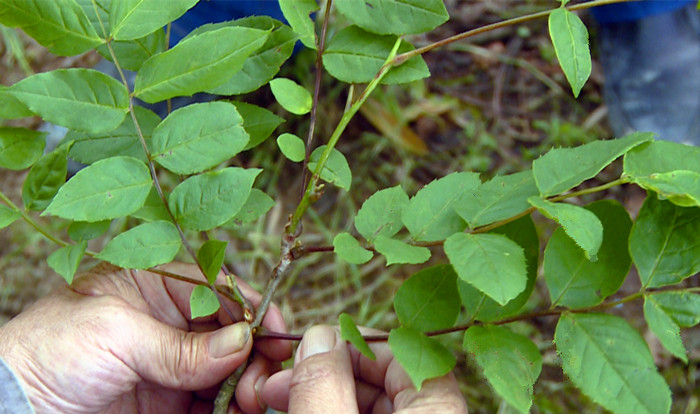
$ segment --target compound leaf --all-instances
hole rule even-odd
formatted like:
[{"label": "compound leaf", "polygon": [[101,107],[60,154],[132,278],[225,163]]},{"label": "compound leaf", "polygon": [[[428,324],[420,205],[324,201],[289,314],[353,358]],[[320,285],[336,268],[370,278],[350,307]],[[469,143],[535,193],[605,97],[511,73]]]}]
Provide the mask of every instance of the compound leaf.
[{"label": "compound leaf", "polygon": [[17,127],[0,127],[0,167],[15,170],[21,170],[32,166],[42,155],[46,143],[45,139],[46,133]]},{"label": "compound leaf", "polygon": [[447,21],[449,16],[442,0],[338,0],[335,4],[339,11],[349,20],[368,31],[379,34],[393,34],[398,35],[423,33],[431,30]]},{"label": "compound leaf", "polygon": [[345,313],[341,313],[339,317],[339,325],[341,333],[341,338],[349,342],[364,356],[372,360],[376,360],[376,356],[363,338],[361,333],[350,316]]},{"label": "compound leaf", "polygon": [[456,361],[451,352],[438,341],[408,327],[400,327],[391,330],[388,341],[391,350],[395,358],[408,374],[417,390],[421,389],[422,383],[426,380],[443,376],[454,368]]},{"label": "compound leaf", "polygon": [[350,263],[357,264],[362,264],[368,262],[373,256],[372,252],[361,247],[358,241],[353,236],[346,232],[344,232],[335,236],[333,241],[334,251],[339,256]]},{"label": "compound leaf", "polygon": [[84,255],[87,245],[87,241],[82,241],[75,244],[60,248],[52,253],[47,259],[47,263],[56,273],[60,274],[69,285],[71,284],[75,274]]},{"label": "compound leaf", "polygon": [[243,119],[243,127],[249,134],[249,141],[244,150],[250,149],[264,142],[271,134],[285,119],[279,117],[268,110],[258,106],[243,102],[231,101]]},{"label": "compound leaf", "polygon": [[67,158],[70,145],[61,145],[53,151],[41,157],[32,167],[24,182],[22,189],[22,198],[24,206],[28,210],[43,210],[49,205],[61,186],[65,183],[67,171]]},{"label": "compound leaf", "polygon": [[197,259],[209,283],[214,284],[221,269],[224,262],[226,250],[228,242],[225,242],[217,240],[208,240],[201,246],[197,253]]},{"label": "compound leaf", "polygon": [[100,260],[104,260],[124,268],[145,269],[172,261],[180,249],[182,242],[176,227],[170,222],[162,221],[156,221],[142,224],[116,236],[105,247],[97,256]]},{"label": "compound leaf", "polygon": [[284,16],[287,20],[294,31],[298,34],[301,41],[305,46],[311,49],[316,49],[316,34],[314,28],[314,23],[310,16],[311,12],[312,13],[320,9],[315,0],[279,0],[279,4]]},{"label": "compound leaf", "polygon": [[590,75],[592,67],[589,45],[587,28],[577,15],[563,8],[559,8],[550,14],[548,23],[550,36],[558,59],[561,67],[565,74],[568,81],[571,86],[574,96],[577,98],[581,90]]},{"label": "compound leaf", "polygon": [[190,296],[190,313],[192,319],[211,315],[218,311],[220,304],[216,295],[208,286],[198,285],[193,290]]},{"label": "compound leaf", "polygon": [[[344,155],[339,151],[333,148],[320,174],[320,178],[339,187],[349,191],[352,181],[352,174],[348,163]],[[323,145],[318,147],[310,154],[308,166],[309,171],[315,172],[318,163],[327,146]]]},{"label": "compound leaf", "polygon": [[129,40],[141,38],[151,33],[182,16],[185,12],[196,4],[198,0],[180,0],[176,1],[166,0],[117,0],[111,2],[110,17],[111,35],[117,40]]},{"label": "compound leaf", "polygon": [[402,263],[405,264],[417,264],[426,262],[432,254],[428,248],[419,246],[413,246],[402,241],[384,236],[379,236],[374,241],[374,246],[377,252],[385,256],[387,261],[387,265]]},{"label": "compound leaf", "polygon": [[366,239],[371,241],[380,236],[391,237],[400,231],[403,225],[401,221],[401,214],[403,210],[409,203],[409,198],[399,184],[399,186],[389,188],[378,191],[372,195],[363,203],[354,220],[355,229]]},{"label": "compound leaf", "polygon": [[277,144],[280,150],[286,158],[293,162],[300,162],[304,160],[306,154],[306,150],[304,142],[302,139],[295,135],[290,133],[284,133],[277,138]]},{"label": "compound leaf", "polygon": [[461,308],[461,303],[457,287],[457,275],[451,265],[440,265],[421,270],[402,283],[396,294],[393,303],[396,314],[402,325],[423,332],[448,328],[454,324]]},{"label": "compound leaf", "polygon": [[270,81],[270,87],[273,94],[278,103],[286,110],[297,115],[303,115],[310,112],[312,105],[312,97],[309,91],[292,80],[285,78],[277,78]]}]

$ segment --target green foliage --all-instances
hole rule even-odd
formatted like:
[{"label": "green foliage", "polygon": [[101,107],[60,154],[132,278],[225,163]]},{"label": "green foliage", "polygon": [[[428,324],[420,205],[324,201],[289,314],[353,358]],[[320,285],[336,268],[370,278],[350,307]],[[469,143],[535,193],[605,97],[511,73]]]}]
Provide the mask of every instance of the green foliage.
[{"label": "green foliage", "polygon": [[339,317],[339,324],[342,339],[348,341],[354,345],[356,349],[362,353],[366,357],[372,360],[376,360],[376,356],[369,346],[367,344],[361,333],[350,316],[343,312]]},{"label": "green foliage", "polygon": [[220,304],[215,293],[208,287],[200,285],[197,285],[193,290],[190,299],[190,314],[192,319],[210,315],[216,312],[219,308]]},{"label": "green foliage", "polygon": [[[352,175],[350,167],[346,158],[341,152],[333,148],[323,168],[320,173],[320,178],[339,187],[349,191],[352,181]],[[327,146],[323,145],[318,147],[310,154],[308,168],[311,172],[315,172],[319,161]]]},{"label": "green foliage", "polygon": [[10,225],[20,218],[21,216],[20,212],[4,205],[0,205],[0,229],[4,228]]},{"label": "green foliage", "polygon": [[431,253],[428,248],[409,244],[400,240],[383,236],[378,236],[374,241],[374,246],[377,252],[386,257],[387,265],[398,264],[418,264],[423,263],[429,260]]},{"label": "green foliage", "polygon": [[284,133],[277,138],[277,143],[280,150],[285,156],[288,159],[293,162],[300,162],[304,160],[306,152],[304,141],[296,135],[289,133]]},{"label": "green foliage", "polygon": [[75,221],[70,224],[67,230],[70,239],[76,242],[86,241],[94,239],[105,233],[109,228],[112,221],[108,220],[93,222],[85,222]]},{"label": "green foliage", "polygon": [[26,169],[40,158],[45,146],[45,133],[43,133],[23,128],[7,127],[0,127],[0,166],[7,169],[18,170]]},{"label": "green foliage", "polygon": [[591,59],[588,40],[588,32],[586,27],[578,16],[563,8],[559,8],[551,13],[549,17],[549,31],[555,50],[557,57],[569,83],[570,83],[574,96],[577,98],[581,90],[591,73],[592,67]]},{"label": "green foliage", "polygon": [[303,87],[290,79],[284,78],[278,78],[270,81],[271,90],[277,101],[283,108],[292,113],[298,115],[303,115],[310,112],[312,104],[312,98],[310,93]]},{"label": "green foliage", "polygon": [[454,368],[456,361],[451,352],[435,339],[424,335],[417,331],[407,327],[398,327],[390,332],[388,343],[396,359],[407,372],[415,387],[420,390],[424,380],[441,376],[449,372]]},{"label": "green foliage", "polygon": [[298,34],[301,41],[305,46],[311,49],[316,49],[317,37],[314,28],[314,24],[309,15],[320,8],[315,0],[279,0],[279,4],[284,16],[289,22],[293,30]]},{"label": "green foliage", "polygon": [[349,263],[360,264],[368,262],[373,256],[372,252],[363,248],[357,240],[353,236],[346,232],[337,234],[333,241],[334,252],[340,257]]},{"label": "green foliage", "polygon": [[155,221],[142,224],[116,236],[105,247],[96,257],[100,259],[125,268],[145,269],[172,261],[178,252],[182,243],[176,228],[172,223],[164,221]]},{"label": "green foliage", "polygon": [[71,284],[80,263],[84,255],[87,245],[87,241],[82,241],[76,244],[67,246],[60,248],[47,257],[47,264],[55,271],[63,277],[67,284]]},{"label": "green foliage", "polygon": [[110,34],[117,40],[131,40],[143,37],[155,31],[170,22],[178,18],[197,3],[197,0],[180,0],[168,7],[163,7],[163,0],[118,0],[116,1],[111,1],[111,7],[109,12]]},{"label": "green foliage", "polygon": [[425,269],[415,274],[405,281],[397,292],[394,298],[394,307],[398,318],[402,325],[420,331],[427,331],[445,329],[450,327],[454,324],[460,309],[460,298],[456,288],[457,276],[451,265],[440,265]]},{"label": "green foliage", "polygon": [[449,17],[442,0],[338,0],[335,5],[345,17],[366,30],[380,34],[394,34],[398,35],[420,33],[431,30],[447,21]]},{"label": "green foliage", "polygon": [[384,189],[376,192],[365,201],[359,210],[354,220],[355,229],[366,239],[371,241],[380,236],[391,237],[400,231],[403,226],[401,220],[401,215],[403,210],[409,203],[409,198],[400,186]]},{"label": "green foliage", "polygon": [[207,240],[200,248],[197,253],[197,259],[209,283],[214,284],[221,268],[224,262],[226,250],[228,243],[217,240]]}]

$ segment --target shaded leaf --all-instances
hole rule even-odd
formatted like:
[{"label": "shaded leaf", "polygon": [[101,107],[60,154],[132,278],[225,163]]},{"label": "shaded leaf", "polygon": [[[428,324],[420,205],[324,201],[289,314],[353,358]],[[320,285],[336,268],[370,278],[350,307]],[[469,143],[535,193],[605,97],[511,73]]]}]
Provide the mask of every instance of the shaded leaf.
[{"label": "shaded leaf", "polygon": [[211,315],[218,311],[220,304],[216,295],[208,286],[197,285],[193,290],[190,296],[190,314],[192,319]]},{"label": "shaded leaf", "polygon": [[453,326],[461,309],[461,303],[457,287],[457,275],[451,265],[438,265],[420,271],[404,281],[395,295],[393,303],[396,314],[402,325],[422,332],[444,329]]},{"label": "shaded leaf", "polygon": [[588,32],[586,27],[578,16],[562,7],[552,12],[549,16],[549,31],[556,54],[560,64],[572,89],[574,96],[577,98],[581,90],[590,75],[592,67],[588,37]]},{"label": "shaded leaf", "polygon": [[35,114],[24,104],[11,94],[8,87],[0,85],[0,119],[14,119],[32,116]]},{"label": "shaded leaf", "polygon": [[232,101],[231,102],[243,118],[243,127],[248,132],[250,139],[244,150],[250,149],[264,142],[270,135],[284,120],[266,109],[250,104],[242,102]]},{"label": "shaded leaf", "polygon": [[17,127],[0,127],[0,167],[15,170],[21,170],[32,166],[42,155],[45,145],[45,139],[46,133]]},{"label": "shaded leaf", "polygon": [[419,246],[413,246],[405,242],[384,236],[378,236],[374,241],[374,246],[377,252],[385,256],[387,261],[387,265],[403,263],[404,264],[417,264],[426,262],[432,254],[428,248]]},{"label": "shaded leaf", "polygon": [[349,263],[358,264],[362,264],[368,262],[373,256],[372,252],[361,247],[358,241],[353,236],[346,232],[337,234],[333,241],[334,251],[336,254]]},{"label": "shaded leaf", "polygon": [[47,263],[54,271],[62,276],[66,282],[70,285],[84,255],[87,245],[86,240],[75,244],[60,248],[47,257]]},{"label": "shaded leaf", "polygon": [[31,168],[22,186],[22,198],[24,207],[28,210],[43,210],[48,206],[60,188],[66,181],[69,145],[61,145],[53,151],[41,157]]},{"label": "shaded leaf", "polygon": [[661,311],[668,315],[675,323],[681,327],[686,328],[692,327],[700,323],[700,295],[689,292],[654,292],[649,294],[645,297],[652,299],[656,307]]},{"label": "shaded leaf", "polygon": [[108,243],[102,251],[97,255],[97,259],[104,260],[124,268],[145,269],[172,261],[178,252],[182,243],[179,233],[172,223],[164,221],[156,221],[142,224],[118,235]]},{"label": "shaded leaf", "polygon": [[351,317],[345,313],[341,313],[339,317],[339,325],[342,339],[349,342],[364,356],[372,360],[376,360],[376,356],[367,344]]},{"label": "shaded leaf", "polygon": [[456,361],[452,353],[435,339],[429,337],[408,327],[401,327],[392,329],[389,336],[388,343],[395,358],[408,374],[417,390],[421,389],[422,383],[426,380],[443,376],[448,373],[454,368]]},{"label": "shaded leaf", "polygon": [[378,34],[394,34],[398,35],[409,34],[417,34],[431,30],[447,21],[449,17],[442,0],[336,0],[335,5],[342,14],[352,22],[365,29]]},{"label": "shaded leaf", "polygon": [[270,87],[273,94],[278,103],[286,110],[297,115],[303,115],[310,112],[312,105],[312,97],[309,91],[292,80],[285,78],[277,78],[270,81]]},{"label": "shaded leaf", "polygon": [[279,0],[279,4],[285,18],[289,23],[294,31],[298,34],[301,41],[305,46],[311,49],[316,49],[316,37],[313,20],[308,16],[320,8],[315,0]]},{"label": "shaded leaf", "polygon": [[[115,55],[121,67],[133,71],[138,71],[146,60],[164,51],[165,49],[165,30],[159,29],[141,38],[130,40],[118,40],[112,41],[111,45]],[[107,45],[102,45],[97,48],[98,53],[107,60],[114,61]]]},{"label": "shaded leaf", "polygon": [[700,147],[693,146],[667,141],[654,141],[644,145],[640,145],[632,149],[625,154],[623,166],[624,175],[631,178],[633,182],[638,178],[643,177],[648,177],[654,174],[661,174],[679,170],[685,170],[700,173]]},{"label": "shaded leaf", "polygon": [[398,233],[403,226],[401,219],[402,210],[409,204],[409,198],[399,184],[398,186],[388,188],[378,191],[373,194],[363,203],[354,220],[355,229],[366,239],[370,241],[379,236],[383,236],[390,237]]},{"label": "shaded leaf", "polygon": [[0,203],[0,229],[4,228],[10,225],[14,222],[21,217],[21,213],[17,210],[11,208]]},{"label": "shaded leaf", "polygon": [[686,170],[679,170],[666,173],[653,174],[647,177],[636,177],[633,181],[645,189],[657,192],[659,199],[667,199],[673,203],[682,207],[700,207],[700,173]]},{"label": "shaded leaf", "polygon": [[197,252],[197,259],[209,283],[214,284],[221,269],[224,262],[226,250],[228,242],[225,242],[217,240],[209,240],[202,244],[202,245]]},{"label": "shaded leaf", "polygon": [[654,333],[664,347],[672,354],[686,363],[688,363],[687,352],[680,335],[680,328],[673,320],[670,315],[664,312],[655,301],[653,295],[646,295],[644,303],[644,317],[650,330]]},{"label": "shaded leaf", "polygon": [[67,230],[68,234],[72,241],[79,242],[86,241],[94,239],[104,234],[109,228],[112,220],[103,220],[105,221],[91,222],[85,222],[75,221],[70,224]]},{"label": "shaded leaf", "polygon": [[284,133],[277,138],[277,144],[280,150],[286,158],[293,162],[300,162],[304,160],[306,152],[304,141],[296,135],[289,133]]},{"label": "shaded leaf", "polygon": [[244,223],[254,221],[263,215],[275,205],[275,201],[268,195],[259,189],[253,188],[248,198],[243,206],[232,220]]},{"label": "shaded leaf", "polygon": [[[320,174],[320,178],[339,187],[349,191],[352,181],[352,174],[348,163],[344,155],[339,151],[333,148]],[[326,148],[326,145],[321,145],[314,150],[310,155],[309,159],[308,168],[312,173],[316,170],[317,164]]]},{"label": "shaded leaf", "polygon": [[117,40],[129,40],[141,38],[149,34],[182,16],[185,12],[196,4],[198,0],[180,0],[176,1],[166,0],[117,0],[111,2],[110,17],[111,35]]}]

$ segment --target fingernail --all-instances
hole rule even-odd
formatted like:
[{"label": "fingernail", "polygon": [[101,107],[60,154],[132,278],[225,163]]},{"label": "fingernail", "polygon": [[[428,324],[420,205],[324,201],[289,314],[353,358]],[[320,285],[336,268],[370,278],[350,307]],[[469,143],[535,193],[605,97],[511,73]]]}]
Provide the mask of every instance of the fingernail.
[{"label": "fingernail", "polygon": [[337,335],[335,330],[328,326],[314,326],[306,332],[303,338],[300,354],[300,360],[304,360],[311,356],[331,351],[335,347],[337,340]]},{"label": "fingernail", "polygon": [[248,323],[244,322],[240,322],[233,325],[230,325],[220,329],[212,335],[209,345],[209,351],[211,356],[215,358],[221,358],[240,351],[245,345],[250,337],[250,327]]},{"label": "fingernail", "polygon": [[254,386],[254,389],[256,397],[257,402],[260,408],[264,411],[267,409],[267,405],[264,402],[261,396],[262,389],[264,385],[268,378],[268,376],[264,375],[257,380]]}]

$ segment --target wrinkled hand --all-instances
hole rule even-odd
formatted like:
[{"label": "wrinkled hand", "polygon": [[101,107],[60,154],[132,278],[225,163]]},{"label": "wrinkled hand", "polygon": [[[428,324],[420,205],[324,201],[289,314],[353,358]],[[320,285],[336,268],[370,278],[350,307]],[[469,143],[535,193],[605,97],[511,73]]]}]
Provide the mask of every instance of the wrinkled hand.
[{"label": "wrinkled hand", "polygon": [[[103,264],[76,280],[71,286],[58,289],[0,328],[0,355],[17,374],[37,413],[210,413],[219,383],[247,359],[252,347],[249,325],[243,322],[233,324],[223,310],[208,318],[190,319],[189,297],[194,285],[144,271],[130,271]],[[281,341],[262,341],[255,346],[259,352],[240,380],[236,393],[237,406],[247,413],[262,413],[258,392],[266,379],[291,353],[290,343]],[[273,331],[285,331],[285,326],[278,308],[271,308],[266,316],[264,326]],[[174,263],[164,266],[164,270],[194,278],[201,278],[199,271],[192,265]],[[261,296],[251,288],[241,283],[242,292],[257,306]],[[228,305],[240,314],[238,306]]]},{"label": "wrinkled hand", "polygon": [[[274,408],[296,414],[345,413],[362,413],[383,414],[408,412],[418,414],[467,414],[467,408],[456,381],[451,373],[443,377],[426,381],[418,393],[413,386],[407,374],[393,357],[387,343],[369,343],[377,358],[375,362],[369,360],[343,341],[337,329],[326,326],[317,326],[308,330],[305,334],[296,355],[294,368],[276,373],[267,380],[262,390],[262,399]],[[378,333],[365,329],[362,333]]]}]

